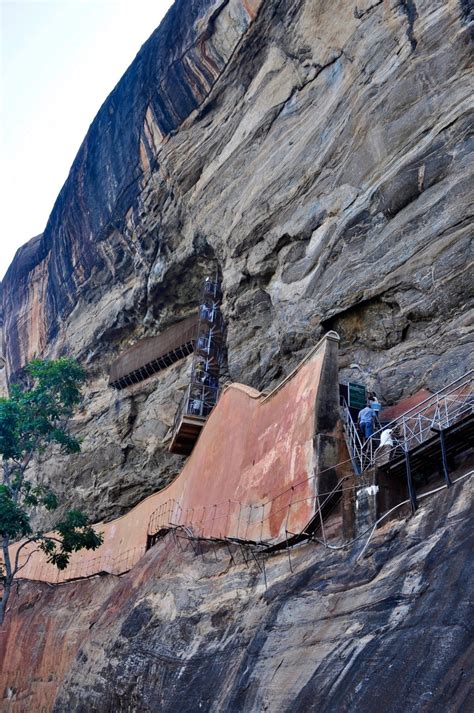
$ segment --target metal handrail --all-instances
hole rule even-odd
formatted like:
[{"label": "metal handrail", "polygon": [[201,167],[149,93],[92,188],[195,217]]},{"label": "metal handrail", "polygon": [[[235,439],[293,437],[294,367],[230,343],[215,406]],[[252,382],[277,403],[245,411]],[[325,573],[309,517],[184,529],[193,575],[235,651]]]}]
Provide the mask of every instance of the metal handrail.
[{"label": "metal handrail", "polygon": [[341,410],[344,426],[344,430],[349,451],[354,469],[358,475],[363,471],[363,444],[354,422],[346,401],[343,397],[342,402],[342,410]]},{"label": "metal handrail", "polygon": [[[452,382],[442,389],[426,398],[416,406],[411,408],[376,431],[372,435],[380,435],[381,431],[388,429],[394,429],[403,422],[405,422],[415,417],[420,417],[424,411],[434,407],[438,407],[440,403],[444,403],[445,417],[444,422],[448,425],[454,420],[448,410],[447,401],[453,394],[460,392],[474,380],[474,370],[470,370],[467,374]],[[461,403],[462,408],[472,393],[472,389],[464,395],[466,396]],[[434,423],[435,419],[432,417],[430,422]],[[443,394],[449,388],[450,390]],[[458,403],[457,399],[454,403]]]},{"label": "metal handrail", "polygon": [[366,442],[362,443],[349,409],[344,399],[342,405],[342,413],[349,450],[356,472],[361,473],[374,465],[375,461],[376,444],[384,430],[389,429],[399,432],[395,439],[398,447],[407,452],[413,447],[422,443],[433,435],[433,428],[445,429],[473,411],[474,407],[472,384],[474,377],[474,370],[470,370],[464,375],[455,380],[374,432]]},{"label": "metal handrail", "polygon": [[[427,397],[417,404],[384,426],[381,430],[391,427],[391,424],[394,423],[401,418],[407,416],[413,412],[417,413],[423,405],[431,401],[435,398],[440,396],[445,390],[450,389],[447,395],[459,389],[463,386],[471,382],[474,378],[474,369],[471,369],[461,377],[451,382],[441,389]],[[464,382],[457,386],[453,386],[459,382]]]}]

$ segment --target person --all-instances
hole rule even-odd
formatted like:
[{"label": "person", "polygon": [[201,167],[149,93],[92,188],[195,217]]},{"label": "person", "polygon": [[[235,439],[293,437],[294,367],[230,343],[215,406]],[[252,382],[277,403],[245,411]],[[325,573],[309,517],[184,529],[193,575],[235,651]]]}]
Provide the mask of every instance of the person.
[{"label": "person", "polygon": [[386,446],[393,447],[394,444],[392,435],[393,431],[394,430],[390,428],[386,428],[381,432],[380,439],[380,446]]},{"label": "person", "polygon": [[393,432],[391,428],[386,428],[381,431],[380,438],[380,445],[376,449],[374,455],[376,464],[380,465],[384,464],[388,462],[394,445],[392,434]]},{"label": "person", "polygon": [[374,411],[377,416],[380,415],[381,408],[381,404],[376,395],[375,392],[371,392],[368,397],[369,405],[373,411]]},{"label": "person", "polygon": [[373,428],[375,412],[373,411],[368,402],[367,401],[367,406],[359,412],[358,417],[358,423],[360,427],[364,437],[367,440],[372,436],[373,432]]}]

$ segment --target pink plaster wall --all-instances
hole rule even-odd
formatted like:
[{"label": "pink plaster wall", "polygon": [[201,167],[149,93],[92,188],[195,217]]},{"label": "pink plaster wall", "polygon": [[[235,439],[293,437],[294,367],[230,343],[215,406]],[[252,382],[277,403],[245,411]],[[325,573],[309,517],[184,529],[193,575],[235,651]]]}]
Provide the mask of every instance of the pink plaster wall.
[{"label": "pink plaster wall", "polygon": [[[170,523],[186,526],[194,533],[206,537],[234,537],[242,539],[275,543],[284,540],[286,531],[294,534],[303,530],[315,512],[317,454],[315,429],[318,395],[324,363],[329,357],[330,345],[334,346],[334,338],[323,339],[285,382],[266,397],[251,388],[235,384],[226,389],[208,420],[192,453],[179,476],[169,486],[144,500],[123,517],[108,523],[98,523],[97,529],[104,533],[104,544],[94,553],[84,551],[73,554],[68,569],[60,573],[53,567],[46,564],[41,554],[34,554],[21,572],[22,577],[54,582],[90,575],[100,571],[120,573],[129,569],[144,553],[148,534],[153,534]],[[337,383],[333,392],[337,396]]]}]

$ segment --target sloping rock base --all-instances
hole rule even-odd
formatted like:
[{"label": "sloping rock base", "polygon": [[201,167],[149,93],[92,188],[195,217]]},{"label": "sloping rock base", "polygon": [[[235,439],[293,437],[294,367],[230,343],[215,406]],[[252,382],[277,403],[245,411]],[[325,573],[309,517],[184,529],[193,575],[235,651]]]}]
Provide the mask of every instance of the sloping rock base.
[{"label": "sloping rock base", "polygon": [[267,587],[256,563],[229,565],[229,554],[225,547],[207,547],[197,555],[189,544],[169,536],[153,547],[130,573],[119,578],[106,576],[55,587],[33,583],[23,584],[13,601],[2,678],[2,710],[9,713],[45,710],[107,713],[153,711],[163,713],[207,711],[303,711],[372,713],[382,709],[387,713],[465,711],[473,709],[472,611],[468,603],[473,584],[472,490],[468,480],[426,500],[414,518],[393,523],[380,531],[359,563],[355,562],[365,538],[348,550],[329,551],[316,544],[305,544],[291,551],[292,573],[285,553],[272,556],[266,562]]}]

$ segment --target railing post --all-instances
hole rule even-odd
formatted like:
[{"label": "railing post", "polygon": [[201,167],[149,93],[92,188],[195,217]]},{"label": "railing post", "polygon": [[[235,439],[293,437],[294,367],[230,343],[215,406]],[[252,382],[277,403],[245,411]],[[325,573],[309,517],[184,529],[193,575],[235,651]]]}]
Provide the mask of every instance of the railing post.
[{"label": "railing post", "polygon": [[405,449],[405,460],[406,472],[408,488],[409,496],[413,513],[415,513],[418,505],[412,477],[410,461],[409,451]]},{"label": "railing post", "polygon": [[446,446],[445,435],[444,430],[440,427],[439,429],[435,428],[430,429],[439,433],[442,460],[443,474],[448,488],[452,486],[452,482],[449,475],[448,467]]}]

